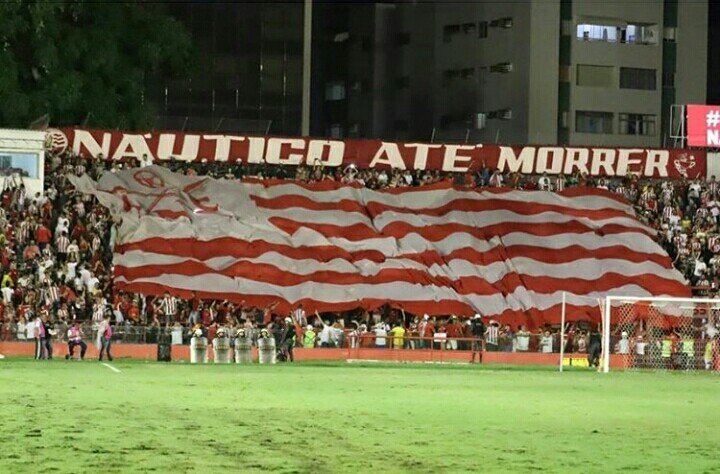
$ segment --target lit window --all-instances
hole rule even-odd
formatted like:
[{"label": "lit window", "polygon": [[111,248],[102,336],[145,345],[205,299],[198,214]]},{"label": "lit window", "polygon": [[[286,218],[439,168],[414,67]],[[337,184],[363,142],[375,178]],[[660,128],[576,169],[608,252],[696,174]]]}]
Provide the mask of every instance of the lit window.
[{"label": "lit window", "polygon": [[27,178],[38,178],[38,155],[35,153],[8,152],[2,151],[0,154],[0,176],[9,176],[16,175]]},{"label": "lit window", "polygon": [[617,27],[610,25],[582,24],[577,24],[577,39],[585,41],[592,41],[617,42]]}]

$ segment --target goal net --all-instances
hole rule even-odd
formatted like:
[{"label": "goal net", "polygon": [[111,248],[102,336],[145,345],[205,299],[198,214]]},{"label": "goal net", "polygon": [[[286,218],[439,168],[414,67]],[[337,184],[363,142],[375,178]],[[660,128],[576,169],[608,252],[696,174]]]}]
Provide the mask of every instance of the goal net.
[{"label": "goal net", "polygon": [[607,296],[603,304],[603,354],[610,354],[603,358],[603,371],[637,369],[674,370],[720,370],[720,300],[697,298],[668,298]]}]

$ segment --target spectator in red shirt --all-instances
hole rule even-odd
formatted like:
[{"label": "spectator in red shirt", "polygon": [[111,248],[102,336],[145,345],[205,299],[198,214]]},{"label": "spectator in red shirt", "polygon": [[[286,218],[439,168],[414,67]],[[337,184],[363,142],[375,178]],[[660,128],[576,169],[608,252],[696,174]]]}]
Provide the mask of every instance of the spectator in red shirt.
[{"label": "spectator in red shirt", "polygon": [[450,320],[446,327],[448,341],[447,348],[451,350],[458,350],[458,343],[457,338],[462,337],[462,328],[458,321],[457,316],[453,315]]},{"label": "spectator in red shirt", "polygon": [[33,260],[39,255],[40,251],[39,247],[36,245],[35,241],[31,240],[29,244],[25,248],[23,252],[23,257],[25,261]]},{"label": "spectator in red shirt", "polygon": [[424,337],[424,343],[426,347],[432,348],[434,343],[433,339],[435,332],[435,321],[433,318],[432,320],[428,320],[426,325],[425,325],[423,337]]},{"label": "spectator in red shirt", "polygon": [[38,244],[41,251],[43,251],[52,239],[52,233],[44,224],[40,224],[35,233],[36,240]]}]

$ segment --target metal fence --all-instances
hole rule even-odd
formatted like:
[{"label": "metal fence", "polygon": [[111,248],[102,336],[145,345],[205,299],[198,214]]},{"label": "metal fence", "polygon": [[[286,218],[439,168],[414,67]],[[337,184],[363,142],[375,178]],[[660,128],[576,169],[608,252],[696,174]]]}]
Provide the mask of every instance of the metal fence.
[{"label": "metal fence", "polygon": [[[443,333],[437,333],[430,337],[422,337],[394,334],[390,332],[384,335],[371,332],[359,333],[345,330],[341,333],[335,332],[332,337],[323,339],[318,333],[311,344],[307,344],[304,337],[295,336],[295,346],[309,348],[374,349],[458,351],[472,351],[475,339],[464,337],[448,337]],[[135,326],[127,324],[113,326],[113,344],[155,344],[163,342],[175,345],[189,345],[191,336],[189,328],[182,326]],[[483,338],[483,350],[493,352],[533,352],[556,353],[560,352],[560,334],[515,333],[507,335],[501,334],[495,339]],[[585,334],[575,334],[570,341],[564,340],[565,352],[583,353],[588,351],[589,341]],[[32,340],[32,336],[28,337],[28,331],[33,330],[25,326],[19,327],[13,326],[13,330],[2,335],[2,339],[18,341]],[[85,323],[79,326],[87,343],[94,342],[98,337],[96,324]],[[58,344],[67,342],[68,325],[56,324],[53,338]],[[251,329],[249,335],[254,342],[259,330]],[[230,328],[232,336],[238,328]]]},{"label": "metal fence", "polygon": [[[330,338],[324,338],[318,333],[311,344],[305,344],[305,337],[295,336],[295,347],[318,348],[371,349],[376,348],[399,350],[471,351],[475,339],[464,337],[449,337],[445,334],[438,333],[430,337],[423,337],[392,334],[378,334],[371,332],[359,334],[353,331],[335,332]],[[155,344],[162,342],[178,345],[186,345],[190,344],[191,334],[189,328],[181,326],[160,327],[124,324],[113,326],[113,344]],[[524,334],[500,335],[496,338],[483,338],[483,350],[493,352],[527,352],[560,353],[560,333],[546,334]],[[565,352],[586,353],[590,342],[582,335],[575,335],[569,343],[565,339]],[[13,332],[2,334],[2,339],[19,341],[32,340],[31,326],[23,332],[13,326]],[[80,326],[85,341],[89,343],[97,341],[97,325],[87,323]],[[67,333],[69,326],[57,323],[53,340],[58,343],[67,343]],[[256,340],[259,330],[249,329],[249,338]],[[232,336],[238,328],[230,328]]]}]

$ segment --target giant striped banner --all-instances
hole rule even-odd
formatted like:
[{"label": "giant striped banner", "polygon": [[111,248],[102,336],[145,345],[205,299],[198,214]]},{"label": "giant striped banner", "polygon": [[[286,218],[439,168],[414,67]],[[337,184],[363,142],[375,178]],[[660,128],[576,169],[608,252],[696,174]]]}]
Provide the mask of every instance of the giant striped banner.
[{"label": "giant striped banner", "polygon": [[234,181],[185,176],[154,166],[106,174],[96,183],[86,176],[71,179],[78,190],[93,194],[122,222],[117,235],[114,259],[114,279],[116,287],[146,294],[160,294],[166,290],[185,298],[194,290],[202,298],[230,299],[261,307],[278,301],[280,311],[288,311],[302,303],[307,311],[342,311],[360,307],[370,309],[386,304],[414,313],[472,315],[476,312],[515,324],[535,325],[559,320],[562,292],[568,292],[568,319],[599,318],[598,300],[607,294],[645,296],[690,296],[688,286],[654,238],[654,231],[637,220],[631,206],[613,194],[593,188],[573,188],[560,193],[503,189],[469,190],[442,183],[424,187],[376,191],[329,181],[310,185],[289,181]]}]

